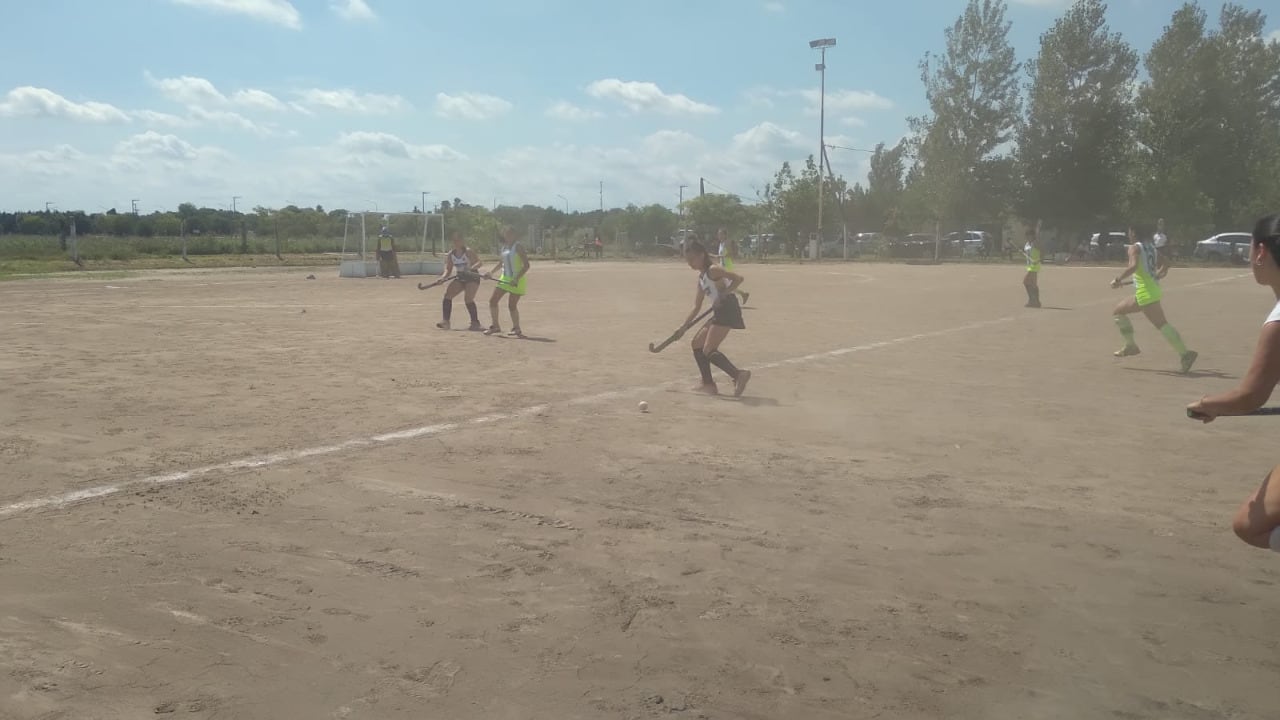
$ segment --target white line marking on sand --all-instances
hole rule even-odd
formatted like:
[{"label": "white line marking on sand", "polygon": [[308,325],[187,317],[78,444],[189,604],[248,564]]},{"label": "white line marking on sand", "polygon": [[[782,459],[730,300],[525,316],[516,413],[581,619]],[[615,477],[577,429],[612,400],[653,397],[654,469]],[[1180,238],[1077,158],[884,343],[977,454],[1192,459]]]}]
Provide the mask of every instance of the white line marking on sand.
[{"label": "white line marking on sand", "polygon": [[[168,485],[247,470],[258,469],[346,451],[443,434],[475,426],[480,426],[537,415],[550,409],[553,405],[544,403],[507,412],[490,414],[454,422],[424,426],[348,440],[339,443],[234,460],[181,471],[149,476],[27,500],[0,506],[0,519],[31,511],[63,508],[93,500],[147,487]],[[754,366],[763,369],[802,364],[998,325],[1021,318],[1035,316],[1035,312],[969,323],[949,328],[779,360]],[[635,387],[609,391],[562,401],[554,404],[568,406],[590,405],[643,393],[655,392],[680,383],[670,382],[655,386]],[[1180,286],[1186,288],[1208,285],[1239,279],[1249,275],[1241,274]],[[1080,307],[1114,302],[1108,299],[1084,304]]]}]

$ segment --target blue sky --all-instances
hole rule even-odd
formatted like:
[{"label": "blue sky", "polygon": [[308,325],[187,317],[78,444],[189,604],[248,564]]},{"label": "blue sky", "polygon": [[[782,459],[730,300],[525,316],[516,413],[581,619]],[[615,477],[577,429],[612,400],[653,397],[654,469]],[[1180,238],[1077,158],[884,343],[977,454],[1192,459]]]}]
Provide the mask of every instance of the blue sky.
[{"label": "blue sky", "polygon": [[[410,210],[425,192],[478,204],[532,204],[594,209],[603,180],[605,206],[676,202],[679,186],[706,177],[714,186],[753,198],[783,160],[799,161],[817,148],[817,57],[807,41],[832,35],[839,40],[827,59],[827,135],[829,143],[866,148],[904,136],[907,117],[925,111],[917,64],[925,52],[942,50],[943,31],[963,8],[962,0],[901,0],[877,4],[850,0],[477,0],[444,3],[410,0],[16,0],[7,4],[5,40],[0,55],[0,209],[129,207],[135,197],[142,211],[172,208],[184,200],[219,208],[240,195],[239,207],[324,204],[328,208]],[[1142,53],[1158,35],[1178,0],[1112,0],[1110,22]],[[1027,59],[1065,3],[1060,0],[1013,0],[1009,14],[1020,59]],[[866,156],[833,149],[832,165],[850,180],[865,176]]]}]

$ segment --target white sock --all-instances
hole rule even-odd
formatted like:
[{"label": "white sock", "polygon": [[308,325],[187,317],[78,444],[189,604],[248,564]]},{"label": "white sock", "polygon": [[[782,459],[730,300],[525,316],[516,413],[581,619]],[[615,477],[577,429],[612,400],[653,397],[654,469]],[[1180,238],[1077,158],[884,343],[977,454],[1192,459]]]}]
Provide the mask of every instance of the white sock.
[{"label": "white sock", "polygon": [[1269,535],[1269,544],[1271,551],[1280,552],[1280,527],[1275,527]]}]

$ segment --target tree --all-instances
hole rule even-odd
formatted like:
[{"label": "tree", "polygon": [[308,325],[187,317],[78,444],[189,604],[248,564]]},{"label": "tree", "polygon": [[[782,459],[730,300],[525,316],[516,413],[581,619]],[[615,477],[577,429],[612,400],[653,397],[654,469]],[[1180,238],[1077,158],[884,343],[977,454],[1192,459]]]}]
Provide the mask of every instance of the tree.
[{"label": "tree", "polygon": [[1101,0],[1077,0],[1041,38],[1038,57],[1027,65],[1030,79],[1028,113],[1018,135],[1018,165],[1026,187],[1021,206],[1024,217],[1043,218],[1046,224],[1061,229],[1087,230],[1124,216],[1127,206],[1135,124],[1132,91],[1138,57],[1120,35],[1111,33],[1106,22],[1106,4]]},{"label": "tree", "polygon": [[1008,189],[1006,179],[1009,161],[1002,152],[1013,137],[1022,110],[1017,78],[1020,67],[1008,38],[1010,23],[1005,19],[1006,5],[1003,0],[969,0],[963,14],[945,31],[946,51],[940,58],[928,53],[919,66],[931,115],[909,120],[918,171],[916,178],[934,218],[949,221],[967,220],[977,213],[993,217],[1004,213]]},{"label": "tree", "polygon": [[719,228],[724,227],[731,236],[749,226],[749,212],[737,195],[727,194],[706,194],[684,201],[684,212],[691,221],[692,226],[705,239],[711,238]]},{"label": "tree", "polygon": [[877,144],[870,160],[870,169],[868,175],[868,185],[865,191],[864,201],[859,203],[855,197],[855,203],[862,206],[867,229],[882,229],[891,213],[900,211],[902,205],[904,189],[904,162],[908,147],[907,142],[901,142],[892,148],[886,148],[884,143]]},{"label": "tree", "polygon": [[1165,217],[1176,240],[1178,228],[1188,230],[1182,237],[1197,235],[1211,227],[1212,203],[1201,190],[1202,184],[1195,176],[1200,163],[1196,156],[1212,134],[1209,94],[1211,51],[1206,33],[1206,14],[1196,5],[1188,3],[1177,10],[1144,59],[1149,79],[1140,86],[1136,101],[1138,154],[1133,181],[1133,214],[1145,218]]},{"label": "tree", "polygon": [[[796,254],[809,234],[817,231],[817,218],[818,168],[813,156],[809,156],[798,178],[788,162],[784,162],[770,185],[766,186],[764,194],[764,207],[776,233],[781,235],[791,254]],[[823,188],[825,207],[835,208],[842,217],[846,211],[843,201],[847,194],[848,186],[841,176],[829,177]]]}]

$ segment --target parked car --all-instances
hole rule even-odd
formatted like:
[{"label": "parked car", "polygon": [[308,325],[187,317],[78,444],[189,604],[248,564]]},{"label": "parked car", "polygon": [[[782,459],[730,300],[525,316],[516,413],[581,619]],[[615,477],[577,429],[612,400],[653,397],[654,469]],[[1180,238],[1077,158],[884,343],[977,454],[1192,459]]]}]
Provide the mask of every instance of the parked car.
[{"label": "parked car", "polygon": [[992,246],[993,240],[990,234],[984,231],[969,230],[952,232],[945,236],[943,240],[943,249],[945,255],[966,257],[985,256]]},{"label": "parked car", "polygon": [[1232,232],[1216,234],[1196,243],[1193,256],[1198,259],[1217,262],[1247,262],[1251,237],[1250,233]]},{"label": "parked car", "polygon": [[935,236],[928,233],[913,233],[890,242],[890,255],[894,257],[915,258],[933,257],[935,245]]},{"label": "parked car", "polygon": [[1103,238],[1100,233],[1093,233],[1090,237],[1089,247],[1090,257],[1095,260],[1123,260],[1127,258],[1128,232],[1111,231]]}]

